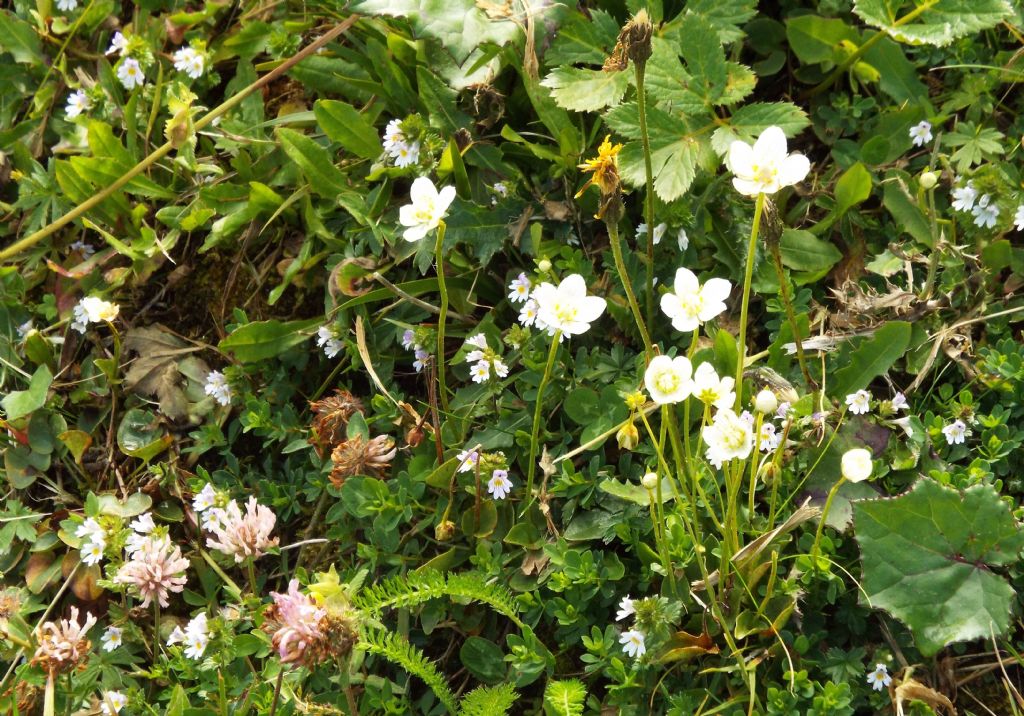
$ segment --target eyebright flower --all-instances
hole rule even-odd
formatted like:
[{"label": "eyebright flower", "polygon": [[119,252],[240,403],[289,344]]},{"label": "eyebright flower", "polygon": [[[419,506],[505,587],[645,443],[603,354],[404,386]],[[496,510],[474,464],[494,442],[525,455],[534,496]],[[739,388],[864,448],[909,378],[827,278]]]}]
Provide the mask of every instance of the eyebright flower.
[{"label": "eyebright flower", "polygon": [[448,209],[455,197],[456,191],[453,186],[447,186],[438,191],[432,181],[426,177],[419,177],[412,184],[410,191],[411,203],[400,208],[399,219],[400,224],[407,227],[402,236],[408,241],[419,241],[436,228],[445,217]]},{"label": "eyebright flower", "polygon": [[474,470],[480,458],[479,452],[475,450],[465,450],[458,453],[456,457],[460,462],[458,469],[459,472],[469,472]]},{"label": "eyebright flower", "polygon": [[324,652],[326,635],[320,626],[326,615],[326,610],[318,606],[314,600],[300,591],[298,580],[291,579],[287,592],[283,593],[270,592],[273,603],[267,613],[267,622],[264,628],[273,628],[272,643],[283,663],[306,663],[312,666]]},{"label": "eyebright flower", "polygon": [[83,90],[79,89],[69,95],[65,112],[68,119],[74,119],[91,108],[91,102],[88,96]]},{"label": "eyebright flower", "polygon": [[967,431],[967,426],[962,420],[957,419],[942,428],[942,432],[946,439],[949,445],[960,444],[964,444]]},{"label": "eyebright flower", "polygon": [[1020,204],[1017,208],[1015,213],[1014,220],[1015,227],[1017,231],[1024,231],[1024,204]]},{"label": "eyebright flower", "polygon": [[204,388],[205,393],[213,397],[217,403],[223,406],[230,406],[232,398],[232,391],[225,375],[221,372],[216,370],[210,372],[207,376]]},{"label": "eyebright flower", "polygon": [[202,657],[209,643],[208,626],[208,618],[205,612],[191,619],[187,624],[184,630],[177,625],[169,636],[166,643],[170,646],[179,643],[185,644],[184,654],[191,659],[198,659]]},{"label": "eyebright flower", "polygon": [[623,647],[623,651],[629,656],[633,658],[638,658],[644,655],[646,650],[644,633],[636,629],[624,632],[620,636],[619,641]]},{"label": "eyebright flower", "polygon": [[845,452],[841,459],[841,474],[848,481],[854,483],[860,482],[868,479],[871,475],[873,470],[872,455],[869,450],[862,448],[855,448]]},{"label": "eyebright flower", "polygon": [[119,713],[122,708],[128,703],[128,699],[123,693],[116,691],[105,691],[103,699],[100,705],[101,712],[106,716],[111,716]]},{"label": "eyebright flower", "polygon": [[563,337],[585,333],[590,328],[590,324],[598,319],[606,309],[606,302],[603,298],[587,295],[586,284],[582,276],[578,274],[572,274],[563,279],[557,287],[547,282],[542,283],[534,290],[532,297],[538,304],[537,324],[552,335],[557,331]]},{"label": "eyebright flower", "polygon": [[236,563],[240,563],[248,558],[256,559],[264,555],[267,549],[277,545],[279,539],[269,537],[276,524],[276,515],[271,509],[258,503],[255,496],[249,496],[244,516],[237,503],[232,499],[225,508],[211,508],[220,511],[219,523],[210,527],[215,536],[207,539],[207,546],[234,557]]},{"label": "eyebright flower", "polygon": [[770,422],[763,422],[761,428],[759,436],[759,449],[764,452],[769,452],[773,451],[779,446],[782,436],[777,433],[776,426]]},{"label": "eyebright flower", "polygon": [[658,355],[651,360],[645,372],[644,381],[652,400],[659,405],[672,404],[681,402],[691,395],[693,385],[691,378],[692,372],[691,362],[685,357],[679,357],[671,358],[665,355]]},{"label": "eyebright flower", "polygon": [[87,296],[80,300],[73,310],[73,320],[70,327],[84,334],[89,323],[110,322],[116,319],[119,312],[119,306],[95,296]]},{"label": "eyebright flower", "polygon": [[673,328],[682,332],[690,332],[696,330],[701,323],[709,321],[725,311],[726,307],[724,302],[731,292],[731,285],[729,281],[719,278],[710,278],[702,287],[695,273],[685,268],[679,268],[676,272],[672,292],[661,295],[660,301],[661,309],[671,320]]},{"label": "eyebright flower", "polygon": [[775,412],[777,417],[783,420],[787,419],[792,408],[792,404],[788,401],[784,401],[779,404],[778,408]]},{"label": "eyebright flower", "polygon": [[[659,245],[663,237],[668,228],[667,224],[661,223],[655,226],[653,234],[653,245]],[[646,223],[641,223],[636,230],[636,238],[639,243],[641,236],[646,236],[648,232],[648,227]]]},{"label": "eyebright flower", "polygon": [[490,368],[490,364],[486,361],[480,361],[471,367],[470,374],[474,383],[483,383],[489,378]]},{"label": "eyebright flower", "polygon": [[537,318],[538,306],[537,302],[532,297],[525,302],[520,310],[518,320],[520,324],[526,327],[529,327],[534,325]]},{"label": "eyebright flower", "polygon": [[179,48],[173,55],[174,66],[178,71],[185,72],[191,79],[197,79],[202,76],[205,69],[205,55],[191,46]]},{"label": "eyebright flower", "polygon": [[396,167],[403,168],[416,164],[419,160],[421,146],[419,141],[415,141],[411,143],[402,143],[396,146],[392,155]]},{"label": "eyebright flower", "polygon": [[979,198],[978,202],[972,209],[972,213],[975,217],[974,222],[975,225],[982,228],[994,228],[999,214],[999,208],[996,204],[992,203],[990,195],[984,194]]},{"label": "eyebright flower", "polygon": [[730,146],[726,161],[727,168],[734,174],[733,183],[737,191],[748,196],[756,196],[760,194],[774,194],[784,187],[798,183],[806,177],[810,169],[810,164],[807,158],[799,153],[787,154],[787,141],[782,129],[775,125],[766,129],[752,146],[742,141],[734,141]]},{"label": "eyebright flower", "polygon": [[169,606],[168,593],[181,593],[187,581],[185,573],[189,565],[189,561],[182,556],[180,548],[172,543],[167,535],[158,536],[150,535],[140,542],[138,548],[122,566],[114,578],[114,583],[130,585],[135,588],[143,600],[140,606],[147,607],[155,598],[162,608]]},{"label": "eyebright flower", "polygon": [[76,529],[75,535],[88,541],[105,542],[105,531],[95,518],[89,517]]},{"label": "eyebright flower", "polygon": [[952,209],[959,211],[970,211],[973,207],[978,195],[977,191],[973,185],[973,181],[969,181],[963,186],[954,188],[952,192]]},{"label": "eyebright flower", "polygon": [[431,356],[427,351],[421,348],[415,348],[414,355],[415,359],[413,363],[413,367],[417,373],[421,372],[428,364]]},{"label": "eyebright flower", "polygon": [[87,635],[96,622],[96,618],[86,611],[84,623],[78,623],[79,611],[77,607],[73,606],[70,609],[70,618],[45,622],[35,634],[38,645],[31,662],[42,667],[51,676],[73,670],[88,658],[91,643]]},{"label": "eyebright flower", "polygon": [[487,485],[488,492],[497,500],[502,500],[506,498],[512,489],[512,483],[508,476],[508,471],[503,469],[495,469]]},{"label": "eyebright flower", "polygon": [[211,483],[207,482],[198,494],[193,497],[193,509],[197,512],[202,512],[212,507],[216,504],[217,494]]},{"label": "eyebright flower", "polygon": [[496,205],[498,201],[498,197],[505,198],[509,195],[509,191],[507,185],[502,182],[495,182],[491,188],[496,196],[492,197],[491,200],[492,205]]},{"label": "eyebright flower", "polygon": [[871,393],[866,390],[859,390],[854,393],[846,396],[845,401],[849,409],[850,413],[855,415],[866,414],[870,411],[870,405],[872,398]]},{"label": "eyebright flower", "polygon": [[76,9],[78,5],[77,0],[57,0],[56,5],[58,9],[63,12],[70,12]]},{"label": "eyebright flower", "polygon": [[636,613],[635,610],[633,601],[628,594],[620,600],[615,619],[617,621],[621,621]]},{"label": "eyebright flower", "polygon": [[927,143],[932,141],[933,137],[931,130],[933,125],[926,121],[922,121],[913,126],[909,130],[909,135],[912,140],[913,145],[919,147],[923,146]]},{"label": "eyebright flower", "polygon": [[86,260],[95,254],[95,249],[88,243],[80,239],[72,243],[68,248],[69,252],[76,252],[80,254],[83,260]]},{"label": "eyebright flower", "polygon": [[104,544],[93,542],[84,544],[80,553],[83,562],[88,565],[92,566],[98,564],[102,561],[104,553]]},{"label": "eyebright flower", "polygon": [[719,409],[731,409],[734,405],[736,396],[734,390],[736,380],[732,377],[719,377],[713,366],[708,361],[698,366],[693,377],[693,396],[706,405],[715,407]]},{"label": "eyebright flower", "polygon": [[127,48],[128,40],[122,32],[118,31],[112,37],[110,46],[105,54],[108,56],[114,54],[122,55]]},{"label": "eyebright flower", "polygon": [[386,435],[377,436],[369,440],[358,434],[336,445],[331,454],[333,468],[329,476],[333,484],[340,487],[349,476],[360,475],[380,476],[390,468],[390,463],[398,453],[394,440]]},{"label": "eyebright flower", "polygon": [[514,303],[525,302],[529,299],[532,284],[526,273],[520,273],[517,278],[513,279],[508,287],[510,292],[508,296],[509,300]]},{"label": "eyebright flower", "polygon": [[736,459],[744,459],[748,457],[751,451],[753,442],[753,431],[750,423],[734,413],[731,409],[719,409],[716,414],[712,424],[703,428],[702,435],[707,446],[706,457],[716,468],[721,468],[724,463]]},{"label": "eyebright flower", "polygon": [[383,135],[382,144],[384,151],[391,155],[394,149],[397,145],[405,143],[405,136],[401,129],[401,122],[397,119],[392,119],[387,124]]},{"label": "eyebright flower", "polygon": [[120,628],[112,626],[108,626],[101,638],[102,647],[104,651],[112,651],[122,645],[122,631]]},{"label": "eyebright flower", "polygon": [[323,349],[327,358],[333,358],[338,355],[344,347],[344,344],[337,334],[336,329],[332,326],[322,326],[318,329],[317,338],[317,345]]},{"label": "eyebright flower", "polygon": [[891,400],[891,407],[893,411],[904,410],[909,410],[909,404],[905,396],[902,392],[897,392]]},{"label": "eyebright flower", "polygon": [[130,57],[122,60],[117,69],[117,76],[122,84],[127,90],[131,90],[144,84],[145,78],[144,73],[139,62],[135,59]]},{"label": "eyebright flower", "polygon": [[887,666],[882,663],[875,664],[875,669],[867,675],[867,683],[876,691],[881,691],[887,688],[891,683],[892,679],[888,672]]}]

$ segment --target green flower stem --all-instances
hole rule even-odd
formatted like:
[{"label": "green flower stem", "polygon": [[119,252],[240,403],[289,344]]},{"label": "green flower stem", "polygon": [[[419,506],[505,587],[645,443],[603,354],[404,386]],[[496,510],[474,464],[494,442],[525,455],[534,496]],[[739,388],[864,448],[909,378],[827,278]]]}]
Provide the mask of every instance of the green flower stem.
[{"label": "green flower stem", "polygon": [[440,294],[440,308],[438,316],[437,337],[437,350],[435,360],[435,369],[437,374],[440,400],[442,408],[445,413],[449,412],[448,396],[446,386],[444,349],[445,329],[449,301],[444,273],[443,260],[443,245],[446,228],[445,222],[441,221],[438,226],[435,247],[435,252],[437,264],[437,275]]},{"label": "green flower stem", "polygon": [[533,501],[533,487],[535,474],[543,400],[543,394],[551,376],[561,340],[561,331],[556,331],[552,338],[545,370],[538,388],[533,419],[528,467],[528,474],[526,490],[526,500],[523,514]]},{"label": "green flower stem", "polygon": [[832,503],[842,484],[846,481],[845,476],[840,476],[840,478],[832,488],[828,494],[824,508],[821,515],[811,552],[811,560],[812,568],[817,569],[817,560],[819,551],[820,543],[827,517],[831,508]]},{"label": "green flower stem", "polygon": [[642,338],[647,362],[649,363],[653,357],[652,345],[645,320],[642,315],[636,298],[624,263],[621,245],[621,240],[616,222],[610,220],[606,225],[608,230],[610,242],[616,267],[626,294],[629,305]]},{"label": "green flower stem", "polygon": [[668,583],[670,595],[676,596],[677,592],[674,571],[667,542],[664,518],[661,502],[660,475],[657,489],[657,496],[654,490],[648,489],[650,511],[655,540]]},{"label": "green flower stem", "polygon": [[153,645],[153,656],[154,660],[157,658],[161,650],[162,643],[160,637],[160,625],[161,621],[159,600],[154,600],[154,622]]},{"label": "green flower stem", "polygon": [[755,500],[760,450],[760,435],[763,424],[763,414],[757,411],[753,440],[753,444],[751,458],[751,466],[749,482],[748,507],[748,521],[752,518],[755,508]]},{"label": "green flower stem", "polygon": [[[683,406],[683,424],[685,432],[684,437],[685,457],[688,464],[692,464],[692,457],[690,441],[690,431],[689,431],[691,412],[690,413],[691,399],[689,396],[684,402]],[[687,354],[687,359],[692,362],[698,344],[699,330],[695,329],[692,333],[691,342]]]},{"label": "green flower stem", "polygon": [[653,174],[650,144],[646,113],[646,98],[644,86],[645,68],[645,62],[634,62],[637,94],[638,112],[638,120],[644,157],[646,199],[645,208],[645,220],[648,227],[646,253],[647,257],[646,272],[646,319],[649,324],[653,324],[654,318],[654,194]]},{"label": "green flower stem", "polygon": [[778,241],[770,241],[769,244],[780,289],[780,295],[793,336],[798,362],[807,387],[813,393],[817,393],[818,385],[810,373],[806,360],[792,299],[789,293],[789,283],[784,271],[781,254],[781,248]]},{"label": "green flower stem", "polygon": [[743,403],[742,398],[743,374],[745,365],[747,325],[752,278],[758,235],[766,196],[761,192],[756,199],[755,210],[748,247],[742,299],[737,352],[736,385],[735,384],[736,400],[735,404],[739,410]]},{"label": "green flower stem", "polygon": [[247,567],[247,571],[250,587],[254,596],[259,596],[259,594],[255,572],[254,563],[254,558],[251,557],[246,560]]}]

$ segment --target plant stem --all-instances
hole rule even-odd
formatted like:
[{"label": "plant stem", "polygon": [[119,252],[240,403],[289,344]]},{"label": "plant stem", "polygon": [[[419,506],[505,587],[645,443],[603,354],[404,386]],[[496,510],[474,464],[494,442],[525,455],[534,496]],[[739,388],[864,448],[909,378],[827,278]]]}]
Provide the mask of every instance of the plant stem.
[{"label": "plant stem", "polygon": [[610,242],[617,271],[626,294],[629,305],[642,338],[647,362],[653,358],[652,345],[645,320],[642,315],[629,278],[622,255],[621,241],[618,230],[617,223],[610,221],[606,225],[608,230]]},{"label": "plant stem", "polygon": [[259,592],[258,591],[254,565],[254,558],[250,558],[246,560],[247,566],[247,572],[251,590],[254,596],[258,596]]},{"label": "plant stem", "polygon": [[769,245],[780,288],[780,295],[793,336],[799,365],[808,389],[813,393],[817,393],[818,385],[811,375],[806,360],[796,316],[789,290],[789,283],[782,264],[781,249],[779,241],[769,241]]},{"label": "plant stem", "polygon": [[156,659],[161,648],[160,629],[160,624],[161,620],[160,613],[160,605],[158,600],[154,600],[154,625],[153,658]]},{"label": "plant stem", "polygon": [[820,543],[827,517],[831,508],[832,503],[841,486],[845,481],[845,476],[841,476],[828,494],[824,508],[821,515],[811,552],[811,560],[812,568],[817,569],[817,559],[819,551]]},{"label": "plant stem", "polygon": [[441,301],[438,317],[437,338],[437,353],[435,359],[441,406],[445,413],[449,412],[449,407],[446,386],[444,352],[445,326],[448,308],[448,296],[443,267],[443,245],[446,228],[445,222],[441,221],[438,226],[435,247],[438,283]]},{"label": "plant stem", "polygon": [[756,252],[757,240],[766,196],[761,192],[756,199],[755,210],[747,254],[742,300],[737,351],[737,361],[735,385],[736,400],[735,404],[739,410],[742,405],[743,374],[745,365],[747,325],[753,268]]},{"label": "plant stem", "polygon": [[649,324],[653,324],[654,316],[654,278],[653,274],[654,254],[654,191],[651,153],[646,114],[646,98],[644,86],[645,68],[645,62],[634,62],[637,94],[638,112],[638,119],[644,158],[646,200],[645,207],[645,220],[648,228],[646,252],[647,256],[646,273],[646,319]]},{"label": "plant stem", "polygon": [[276,680],[274,693],[271,707],[269,712],[269,716],[275,716],[279,701],[284,673],[283,664]]},{"label": "plant stem", "polygon": [[532,427],[530,449],[528,465],[528,475],[526,491],[526,500],[523,515],[532,502],[533,498],[532,492],[536,467],[536,459],[539,440],[540,423],[543,401],[543,394],[551,375],[561,339],[561,331],[556,331],[551,340],[551,345],[544,373],[541,382],[538,387]]}]

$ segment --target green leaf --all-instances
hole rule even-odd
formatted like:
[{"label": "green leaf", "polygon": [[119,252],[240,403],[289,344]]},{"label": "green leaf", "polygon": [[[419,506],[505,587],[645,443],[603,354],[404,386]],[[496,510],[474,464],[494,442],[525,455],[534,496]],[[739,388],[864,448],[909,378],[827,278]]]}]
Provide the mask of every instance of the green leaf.
[{"label": "green leaf", "polygon": [[817,272],[826,271],[836,264],[842,257],[841,253],[831,242],[818,238],[808,231],[792,229],[786,229],[783,233],[781,239],[781,253],[783,263],[788,267],[797,271]]},{"label": "green leaf", "polygon": [[892,216],[897,227],[909,234],[915,239],[926,246],[931,246],[935,243],[928,220],[912,198],[905,182],[906,177],[896,174],[887,178],[884,183],[883,198],[883,204]]},{"label": "green leaf", "polygon": [[39,366],[31,377],[28,388],[22,391],[13,391],[7,394],[0,402],[8,421],[16,420],[40,408],[45,404],[49,388],[53,379],[53,375],[45,364]]},{"label": "green leaf", "polygon": [[0,12],[0,52],[10,53],[16,62],[22,64],[43,64],[41,45],[38,36],[31,25],[17,17],[11,12],[5,10]]},{"label": "green leaf", "polygon": [[568,680],[552,680],[548,682],[544,694],[544,710],[545,716],[583,716],[587,693],[585,685],[576,679]]},{"label": "green leaf", "polygon": [[347,103],[334,100],[319,100],[314,105],[314,113],[320,126],[330,139],[339,143],[347,150],[358,156],[375,160],[381,153],[381,143],[372,122],[363,114]]},{"label": "green leaf", "polygon": [[786,32],[789,45],[800,61],[806,64],[813,64],[838,61],[837,52],[842,41],[856,42],[859,38],[859,34],[855,29],[839,19],[825,18],[814,15],[803,15],[786,20]]},{"label": "green leaf", "polygon": [[218,344],[219,349],[233,353],[236,359],[244,363],[254,362],[271,358],[309,339],[311,329],[319,326],[323,320],[317,319],[283,322],[276,319],[245,324],[236,329]]},{"label": "green leaf", "polygon": [[629,86],[630,74],[626,72],[607,72],[600,70],[563,66],[553,70],[540,84],[551,90],[551,96],[560,107],[575,111],[594,111],[619,103]]},{"label": "green leaf", "polygon": [[[598,486],[600,490],[625,501],[644,506],[649,506],[652,501],[647,489],[636,483],[623,483],[613,479],[605,479],[600,482]],[[662,503],[671,501],[673,497],[671,485],[667,478],[661,477]],[[655,503],[657,493],[655,492]]]},{"label": "green leaf", "polygon": [[679,35],[684,39],[679,48],[691,78],[689,89],[702,98],[706,105],[711,106],[721,97],[726,88],[728,73],[724,51],[718,33],[708,20],[700,15],[689,14],[682,17],[679,28]]},{"label": "green leaf", "polygon": [[286,155],[297,164],[310,183],[311,189],[320,196],[333,198],[342,193],[350,192],[345,175],[331,162],[329,152],[311,139],[291,129],[278,128],[277,137]]},{"label": "green leaf", "polygon": [[190,707],[190,703],[185,689],[179,684],[173,688],[165,712],[166,716],[184,716],[185,709]]},{"label": "green leaf", "polygon": [[464,641],[459,653],[461,662],[469,672],[481,682],[492,685],[504,680],[506,675],[506,668],[504,662],[504,655],[500,647],[490,640],[477,636],[471,636]]},{"label": "green leaf", "polygon": [[460,704],[459,716],[505,716],[516,702],[518,695],[511,684],[506,683],[497,686],[489,687],[479,687],[470,692],[465,696]]},{"label": "green leaf", "polygon": [[846,170],[836,183],[835,192],[836,206],[835,211],[837,215],[841,216],[855,206],[863,202],[870,196],[872,187],[872,178],[870,173],[862,163],[858,162]]},{"label": "green leaf", "polygon": [[746,36],[741,27],[756,14],[757,0],[687,0],[686,5],[686,13],[702,16],[711,27],[715,29],[722,43],[729,43],[740,39]]},{"label": "green leaf", "polygon": [[892,321],[879,328],[871,338],[863,339],[848,357],[845,366],[836,371],[829,387],[832,394],[840,399],[858,390],[866,388],[874,378],[885,373],[908,349],[911,336],[911,324],[903,321]]},{"label": "green leaf", "polygon": [[991,571],[991,567],[1015,564],[1024,545],[1024,532],[992,485],[974,485],[961,494],[930,479],[920,479],[908,493],[895,498],[859,501],[854,504],[855,532],[862,551],[863,571],[862,587],[872,606],[886,610],[909,626],[923,655],[929,658],[949,643],[1004,633],[1009,625],[1010,609],[1015,600],[1014,590],[1005,579]]},{"label": "green leaf", "polygon": [[[856,0],[853,10],[865,23],[880,28],[895,39],[908,44],[926,44],[944,46],[961,37],[972,35],[995,26],[1013,14],[1013,8],[1007,0],[938,0],[932,3],[920,3],[916,0]],[[921,7],[926,8],[908,22],[907,17]]]},{"label": "green leaf", "polygon": [[545,62],[550,66],[578,64],[602,64],[615,46],[619,30],[619,25],[615,18],[606,11],[597,9],[590,12],[590,18],[580,13],[573,13],[567,22],[558,29],[551,46],[544,55]]},{"label": "green leaf", "polygon": [[778,102],[758,103],[754,102],[744,105],[734,112],[729,121],[730,126],[746,138],[752,138],[760,134],[770,126],[779,126],[787,137],[792,137],[810,125],[810,121],[805,111],[791,102]]}]

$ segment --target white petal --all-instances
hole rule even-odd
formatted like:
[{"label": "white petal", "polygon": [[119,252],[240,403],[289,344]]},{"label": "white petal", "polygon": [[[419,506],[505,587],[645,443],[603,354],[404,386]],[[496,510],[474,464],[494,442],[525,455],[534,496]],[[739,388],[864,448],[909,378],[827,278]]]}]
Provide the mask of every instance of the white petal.
[{"label": "white petal", "polygon": [[399,214],[399,221],[401,225],[409,227],[419,225],[420,221],[417,219],[414,206],[410,204],[400,207]]},{"label": "white petal", "polygon": [[430,229],[424,225],[416,225],[406,229],[403,234],[403,238],[408,241],[413,242],[423,239]]},{"label": "white petal", "polygon": [[748,176],[752,174],[753,156],[753,150],[751,146],[745,142],[737,140],[731,143],[727,156],[726,164],[728,169],[736,175]]},{"label": "white petal", "polygon": [[577,298],[581,298],[586,296],[586,284],[582,276],[578,274],[571,274],[564,279],[558,286],[558,292],[562,297]]},{"label": "white petal", "polygon": [[735,176],[733,179],[734,188],[740,193],[747,196],[755,197],[761,193],[763,189],[763,185],[759,182],[752,181]]},{"label": "white petal", "polygon": [[606,303],[605,299],[594,296],[587,296],[580,302],[578,319],[590,323],[595,321],[602,315],[606,308]]},{"label": "white petal", "polygon": [[783,131],[777,126],[771,126],[764,130],[755,143],[753,149],[753,154],[760,162],[781,164],[787,153],[787,142]]},{"label": "white petal", "polygon": [[437,193],[437,208],[436,210],[438,214],[443,214],[447,212],[447,210],[455,198],[456,194],[456,190],[454,186],[445,186]]},{"label": "white petal", "polygon": [[674,291],[677,295],[682,296],[696,295],[700,289],[698,278],[693,272],[686,268],[679,268],[676,272],[674,280]]},{"label": "white petal", "polygon": [[778,180],[782,186],[786,186],[793,185],[801,181],[806,177],[810,170],[810,164],[807,157],[798,153],[794,153],[786,158],[781,165]]},{"label": "white petal", "polygon": [[412,184],[410,188],[410,198],[414,205],[428,201],[436,201],[438,197],[438,193],[432,181],[426,177],[418,177]]}]

